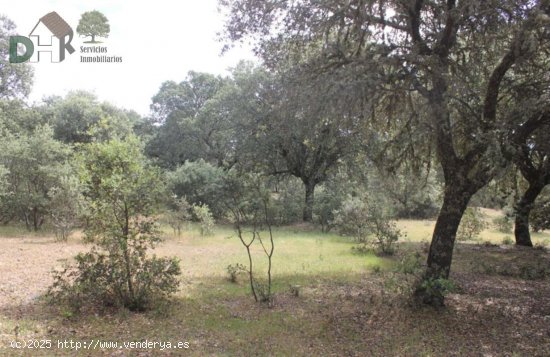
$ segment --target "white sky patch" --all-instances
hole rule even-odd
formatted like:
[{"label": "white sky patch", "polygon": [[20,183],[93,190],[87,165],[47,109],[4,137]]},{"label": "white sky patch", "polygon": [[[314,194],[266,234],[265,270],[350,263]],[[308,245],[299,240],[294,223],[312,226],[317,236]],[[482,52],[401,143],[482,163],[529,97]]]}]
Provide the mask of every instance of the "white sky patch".
[{"label": "white sky patch", "polygon": [[[223,44],[217,41],[217,33],[222,30],[224,18],[217,12],[217,0],[179,0],[132,1],[112,0],[79,1],[69,0],[0,0],[0,12],[16,22],[18,35],[28,36],[40,18],[51,11],[56,11],[73,29],[75,35],[71,43],[76,51],[60,63],[41,62],[34,64],[35,76],[30,101],[39,101],[47,95],[65,95],[69,90],[82,89],[94,92],[100,99],[128,109],[132,109],[143,115],[148,114],[152,96],[157,92],[162,82],[168,80],[182,81],[190,70],[226,75],[228,68],[236,65],[240,59],[257,61],[250,48],[236,47],[222,56],[221,51]],[[122,63],[80,63],[80,47],[88,38],[79,37],[76,30],[81,13],[97,9],[109,19],[110,33],[108,39],[98,38],[108,50],[106,55],[123,57]]]}]

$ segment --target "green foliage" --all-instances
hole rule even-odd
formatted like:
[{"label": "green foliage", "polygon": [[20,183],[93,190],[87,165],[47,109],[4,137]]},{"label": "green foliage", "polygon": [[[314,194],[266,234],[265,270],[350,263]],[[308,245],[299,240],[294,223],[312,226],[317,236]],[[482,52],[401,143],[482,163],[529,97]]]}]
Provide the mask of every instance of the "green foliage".
[{"label": "green foliage", "polygon": [[105,102],[101,103],[93,93],[82,91],[71,91],[64,98],[54,97],[48,99],[44,110],[46,116],[50,116],[54,130],[56,139],[68,143],[88,143],[94,141],[106,141],[115,138],[122,139],[131,134],[134,122],[139,119],[130,112],[117,108],[110,104]]},{"label": "green foliage", "polygon": [[397,271],[406,274],[413,275],[417,275],[421,270],[423,266],[423,260],[421,256],[418,252],[410,253],[405,255],[399,262],[397,267]]},{"label": "green foliage", "polygon": [[370,213],[366,201],[358,197],[349,196],[342,204],[341,208],[334,212],[334,224],[338,229],[340,234],[352,237],[359,243],[367,243],[368,235],[371,230],[371,225],[367,218],[368,218]]},{"label": "green foliage", "polygon": [[289,290],[292,296],[297,297],[301,296],[300,295],[301,287],[300,285],[290,285],[289,288]]},{"label": "green foliage", "polygon": [[292,177],[276,182],[277,192],[273,194],[272,216],[277,224],[289,224],[301,221],[302,217],[303,203],[303,184],[298,180]]},{"label": "green foliage", "polygon": [[[410,162],[414,166],[431,162],[434,156],[438,159],[444,179],[444,205],[434,232],[427,272],[433,279],[449,275],[454,239],[445,244],[449,230],[453,232],[458,228],[462,202],[466,202],[480,189],[496,176],[503,163],[500,141],[505,135],[497,127],[512,132],[529,130],[526,120],[535,128],[542,123],[541,113],[547,113],[547,100],[542,98],[548,87],[548,57],[544,51],[550,49],[546,35],[537,30],[548,21],[546,1],[528,1],[508,12],[505,20],[493,2],[475,1],[396,2],[364,1],[360,3],[333,1],[277,1],[232,0],[220,2],[228,14],[225,30],[226,38],[231,41],[251,41],[264,62],[274,72],[284,72],[306,95],[329,102],[326,97],[302,89],[309,78],[324,79],[329,87],[317,86],[320,90],[330,94],[332,100],[345,105],[335,117],[363,124],[361,130],[348,129],[341,124],[338,131],[350,137],[353,132],[367,132],[369,156],[373,154],[372,147],[379,146],[381,161],[391,169]],[[289,140],[299,138],[297,147],[308,145],[295,130],[280,130]],[[295,96],[307,104],[292,106],[301,109],[300,119],[308,119],[309,100]],[[306,158],[314,157],[304,148],[299,153]],[[327,153],[330,148],[313,146],[317,151]],[[468,16],[473,11],[484,16]],[[467,240],[471,238],[471,231],[465,234]],[[332,94],[329,86],[337,88]]]},{"label": "green foliage", "polygon": [[545,230],[550,229],[550,196],[547,191],[542,193],[535,203],[530,213],[530,224],[533,230],[537,232]]},{"label": "green foliage", "polygon": [[37,127],[31,134],[23,133],[16,135],[5,133],[0,143],[0,165],[4,166],[3,179],[4,186],[7,190],[1,202],[0,209],[0,217],[5,223],[16,218],[24,222],[28,229],[36,230],[40,229],[56,203],[50,193],[54,188],[58,190],[63,188],[62,180],[69,177],[73,174],[69,163],[70,149],[64,144],[54,140],[52,130],[48,125]]},{"label": "green foliage", "polygon": [[465,211],[462,217],[456,236],[459,241],[469,241],[474,240],[479,238],[479,234],[485,229],[485,223],[481,212],[478,208],[474,208],[468,207]]},{"label": "green foliage", "polygon": [[372,253],[373,251],[372,247],[366,244],[359,244],[361,245],[352,246],[351,250],[356,254],[361,255],[367,255]]},{"label": "green foliage", "polygon": [[232,123],[235,117],[227,115],[231,104],[230,100],[219,100],[227,89],[228,79],[206,73],[190,71],[185,80],[179,83],[167,81],[162,84],[160,90],[152,99],[152,121],[158,124],[151,140],[146,147],[148,155],[157,158],[162,167],[175,168],[187,161],[196,161],[201,159],[219,166],[231,166],[234,149],[234,133]]},{"label": "green foliage", "polygon": [[342,202],[346,199],[345,188],[348,184],[349,178],[336,177],[336,178],[331,177],[327,182],[318,188],[316,194],[316,198],[314,204],[314,220],[320,225],[323,232],[329,232],[335,225],[335,212],[341,208]]},{"label": "green foliage", "polygon": [[369,185],[371,190],[382,191],[386,193],[391,202],[387,203],[392,205],[396,217],[410,219],[429,219],[437,216],[441,204],[440,203],[441,186],[436,177],[435,170],[419,169],[414,170],[407,167],[402,167],[394,173],[381,172],[372,168],[369,177]]},{"label": "green foliage", "polygon": [[159,204],[164,192],[159,172],[148,164],[142,154],[140,145],[136,138],[130,137],[126,141],[114,140],[104,143],[95,143],[87,145],[79,156],[80,176],[88,210],[87,214],[88,222],[85,231],[87,241],[95,243],[91,251],[77,256],[77,265],[58,273],[54,284],[50,290],[50,295],[55,299],[61,299],[70,303],[75,301],[120,306],[133,310],[144,310],[151,306],[157,297],[168,295],[177,289],[180,270],[177,259],[150,257],[148,253],[160,240],[156,219]]},{"label": "green foliage", "polygon": [[66,241],[71,232],[78,224],[81,217],[85,211],[85,204],[81,192],[81,187],[77,177],[73,176],[67,176],[61,178],[58,186],[52,188],[48,193],[50,200],[50,214],[55,231],[57,239],[62,241]]},{"label": "green foliage", "polygon": [[507,215],[502,215],[504,216],[494,218],[492,221],[493,225],[496,229],[498,231],[502,233],[511,233],[513,224],[509,216]]},{"label": "green foliage", "polygon": [[[179,284],[177,277],[180,273],[179,261],[174,258],[159,258],[154,256],[146,259],[134,255],[131,260],[132,274],[131,278],[133,285],[129,289],[127,272],[124,268],[124,257],[100,252],[94,248],[89,253],[80,253],[75,257],[76,265],[66,267],[62,270],[54,272],[54,282],[48,291],[48,296],[57,303],[66,303],[73,311],[78,312],[81,308],[93,306],[118,307],[124,307],[136,311],[141,311],[153,305],[157,299],[165,297],[176,291]],[[145,247],[136,247],[137,250]]]},{"label": "green foliage", "polygon": [[185,222],[189,221],[191,217],[191,210],[192,206],[188,203],[185,197],[180,197],[174,196],[170,202],[168,211],[165,214],[165,218],[168,224],[178,236],[181,234],[181,230]]},{"label": "green foliage", "polygon": [[193,205],[207,205],[215,218],[223,217],[225,210],[219,198],[223,195],[222,189],[224,180],[225,172],[220,168],[214,166],[202,160],[195,162],[186,162],[174,171],[168,172],[167,177],[168,188],[170,192],[178,197],[185,197],[188,202]]},{"label": "green foliage", "polygon": [[110,30],[110,26],[107,19],[105,15],[98,11],[94,10],[82,14],[76,29],[77,33],[82,36],[91,36],[91,43],[96,43],[95,38],[96,36],[103,37],[108,37]]},{"label": "green foliage", "polygon": [[448,294],[456,290],[456,285],[451,280],[443,278],[437,278],[435,279],[431,278],[421,280],[419,287],[424,291],[426,295],[436,299],[440,301],[444,301],[444,297]]},{"label": "green foliage", "polygon": [[254,279],[253,282],[254,290],[257,295],[258,299],[259,302],[266,303],[271,303],[273,300],[273,295],[271,292],[271,284],[265,281]]},{"label": "green foliage", "polygon": [[381,254],[390,255],[395,252],[395,244],[403,234],[397,228],[395,222],[392,222],[389,214],[383,203],[375,199],[368,200],[364,198],[349,196],[347,200],[343,202],[341,208],[334,213],[335,218],[334,223],[339,229],[341,234],[347,235],[352,237],[359,243],[365,245],[369,244],[375,246]]},{"label": "green foliage", "polygon": [[233,283],[236,283],[238,275],[241,273],[247,272],[247,267],[239,263],[234,264],[236,265],[229,264],[226,269],[229,276],[228,275],[228,280]]},{"label": "green foliage", "polygon": [[374,217],[374,230],[375,244],[379,250],[380,254],[387,255],[393,255],[395,252],[395,243],[401,238],[402,234],[400,230],[396,228],[396,223],[387,219],[381,215],[380,217]]},{"label": "green foliage", "polygon": [[510,245],[514,244],[514,240],[509,236],[504,236],[502,240],[502,244],[506,245]]},{"label": "green foliage", "polygon": [[215,222],[211,212],[209,208],[205,203],[201,205],[194,205],[191,207],[194,217],[198,220],[200,227],[200,232],[201,236],[206,236],[214,234],[214,228]]}]

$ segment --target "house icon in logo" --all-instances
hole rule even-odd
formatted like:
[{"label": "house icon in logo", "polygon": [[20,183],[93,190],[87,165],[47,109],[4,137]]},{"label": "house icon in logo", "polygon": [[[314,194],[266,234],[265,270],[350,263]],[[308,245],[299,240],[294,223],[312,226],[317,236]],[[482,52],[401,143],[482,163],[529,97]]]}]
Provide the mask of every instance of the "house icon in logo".
[{"label": "house icon in logo", "polygon": [[30,38],[34,45],[35,50],[30,60],[32,62],[38,62],[40,59],[40,54],[51,57],[51,62],[62,62],[65,58],[65,50],[67,50],[71,55],[75,50],[70,43],[73,37],[73,31],[66,21],[54,11],[53,11],[40,18],[38,22],[29,35]]}]

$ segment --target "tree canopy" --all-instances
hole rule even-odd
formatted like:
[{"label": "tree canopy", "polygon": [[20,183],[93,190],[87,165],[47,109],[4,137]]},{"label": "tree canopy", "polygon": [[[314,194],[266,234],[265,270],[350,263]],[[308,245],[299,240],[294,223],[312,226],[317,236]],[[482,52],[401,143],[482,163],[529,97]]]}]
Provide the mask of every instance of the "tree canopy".
[{"label": "tree canopy", "polygon": [[[336,1],[275,1],[230,0],[221,2],[230,13],[225,32],[228,40],[239,41],[251,36],[255,41],[257,51],[269,67],[277,69],[280,64],[288,62],[310,74],[362,73],[364,86],[377,89],[366,110],[371,120],[382,117],[396,123],[403,123],[425,132],[433,143],[444,178],[444,200],[433,234],[424,281],[432,281],[449,276],[456,233],[462,215],[471,197],[491,180],[499,168],[500,155],[497,143],[502,125],[510,121],[510,107],[501,100],[516,83],[516,73],[537,58],[536,54],[548,50],[549,41],[550,4],[546,1],[421,1],[393,1],[385,2],[362,0],[343,3]],[[426,289],[423,283],[416,292],[423,302],[442,305],[443,297],[434,289]],[[415,113],[414,122],[404,119],[411,113]],[[393,102],[399,110],[383,104],[388,101]]]}]

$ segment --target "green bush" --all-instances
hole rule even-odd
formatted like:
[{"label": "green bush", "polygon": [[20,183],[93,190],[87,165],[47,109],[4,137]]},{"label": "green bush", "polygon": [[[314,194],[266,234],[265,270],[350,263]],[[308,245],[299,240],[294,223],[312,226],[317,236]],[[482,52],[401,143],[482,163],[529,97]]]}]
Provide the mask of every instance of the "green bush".
[{"label": "green bush", "polygon": [[201,236],[206,236],[214,234],[214,228],[215,222],[209,208],[205,203],[201,205],[193,205],[192,210],[194,217],[198,220],[200,227],[200,232]]},{"label": "green bush", "polygon": [[[75,311],[79,311],[83,305],[125,307],[134,311],[142,311],[154,304],[157,300],[177,291],[179,283],[177,277],[180,273],[179,261],[174,258],[160,258],[154,257],[142,260],[137,254],[133,254],[130,260],[132,268],[131,279],[127,278],[127,271],[124,267],[126,262],[125,257],[108,253],[92,250],[91,252],[78,254],[75,258],[77,266],[68,266],[64,269],[54,273],[54,284],[50,287],[48,294],[54,301],[67,303]],[[131,281],[132,285],[127,284]]]},{"label": "green bush", "polygon": [[192,205],[207,205],[212,214],[216,219],[223,217],[225,213],[225,209],[221,203],[219,198],[223,193],[223,185],[225,173],[222,169],[212,165],[202,160],[194,162],[186,162],[175,170],[167,174],[168,190],[178,197],[186,197],[186,200]]},{"label": "green bush", "polygon": [[387,220],[383,216],[378,218],[374,219],[374,230],[375,244],[378,249],[380,254],[385,255],[394,255],[396,247],[395,243],[399,240],[402,235],[401,231],[397,229],[395,222]]},{"label": "green bush", "polygon": [[457,239],[461,241],[469,241],[478,239],[480,234],[485,227],[485,223],[483,219],[481,211],[477,208],[470,208],[470,207],[465,210],[457,232]]},{"label": "green bush", "polygon": [[423,261],[421,255],[417,252],[407,254],[402,258],[397,266],[396,270],[402,273],[412,275],[417,275],[421,272],[423,265]]},{"label": "green bush", "polygon": [[50,216],[53,227],[54,227],[57,240],[62,241],[66,241],[71,232],[77,227],[81,218],[85,211],[85,204],[82,197],[80,184],[77,177],[73,175],[60,178],[59,184],[51,189],[48,193],[50,200]]},{"label": "green bush", "polygon": [[334,214],[336,210],[340,209],[341,205],[341,201],[339,197],[333,192],[321,188],[319,189],[314,202],[314,208],[313,212],[316,223],[320,225],[323,232],[329,232],[335,225],[335,219]]},{"label": "green bush", "polygon": [[530,213],[530,224],[533,230],[533,231],[537,232],[545,230],[550,229],[550,199],[548,194],[544,194],[536,200]]},{"label": "green bush", "polygon": [[301,221],[303,209],[303,197],[304,193],[303,185],[300,180],[292,177],[277,181],[272,185],[277,187],[277,192],[272,194],[273,203],[270,209],[271,209],[270,216],[272,216],[275,224],[290,224],[296,222]]},{"label": "green bush", "polygon": [[[353,197],[349,196],[347,200],[343,202],[342,207],[334,213],[335,218],[334,221],[341,234],[351,236],[359,243],[365,246],[371,245],[377,248],[378,252],[385,255],[392,255],[395,251],[395,244],[403,234],[397,228],[395,222],[391,222],[391,217],[381,202],[373,199],[368,202],[366,198]],[[355,249],[360,252],[367,250],[364,246],[364,249]]]},{"label": "green bush", "polygon": [[178,198],[177,196],[172,199],[170,203],[168,212],[165,213],[165,219],[168,224],[173,230],[175,234],[180,235],[184,224],[191,218],[190,209],[191,211],[191,205],[187,201],[185,197]]},{"label": "green bush", "polygon": [[349,196],[342,204],[341,208],[334,212],[334,224],[338,229],[340,234],[352,237],[357,243],[368,243],[368,236],[371,231],[371,225],[368,220],[369,214],[369,210],[365,201],[358,197]]},{"label": "green bush", "polygon": [[228,279],[230,282],[235,283],[237,282],[237,278],[239,274],[239,273],[243,273],[247,272],[247,268],[243,265],[239,263],[238,263],[234,265],[228,265],[226,269],[229,276]]},{"label": "green bush", "polygon": [[505,236],[504,238],[503,236],[502,243],[504,245],[510,245],[514,244],[514,240],[510,237],[509,236]]},{"label": "green bush", "polygon": [[504,216],[494,218],[492,221],[493,225],[496,229],[498,231],[502,233],[511,233],[512,231],[512,227],[513,225],[509,216],[508,215],[504,215]]},{"label": "green bush", "polygon": [[80,176],[88,209],[87,215],[88,223],[85,229],[86,241],[93,243],[94,247],[87,253],[82,253],[76,256],[76,266],[69,266],[54,275],[54,283],[47,294],[55,301],[66,302],[77,309],[83,304],[99,304],[109,306],[123,306],[131,310],[142,311],[153,305],[160,297],[173,293],[178,287],[179,264],[177,259],[151,257],[148,251],[160,241],[156,218],[164,191],[158,170],[148,164],[141,152],[141,148],[136,138],[130,138],[126,141],[114,140],[104,143],[89,143],[79,157]]},{"label": "green bush", "polygon": [[420,281],[419,287],[425,294],[433,299],[437,299],[439,301],[444,301],[445,296],[452,292],[456,290],[456,286],[451,280],[443,278],[438,278],[436,279],[424,279]]}]

